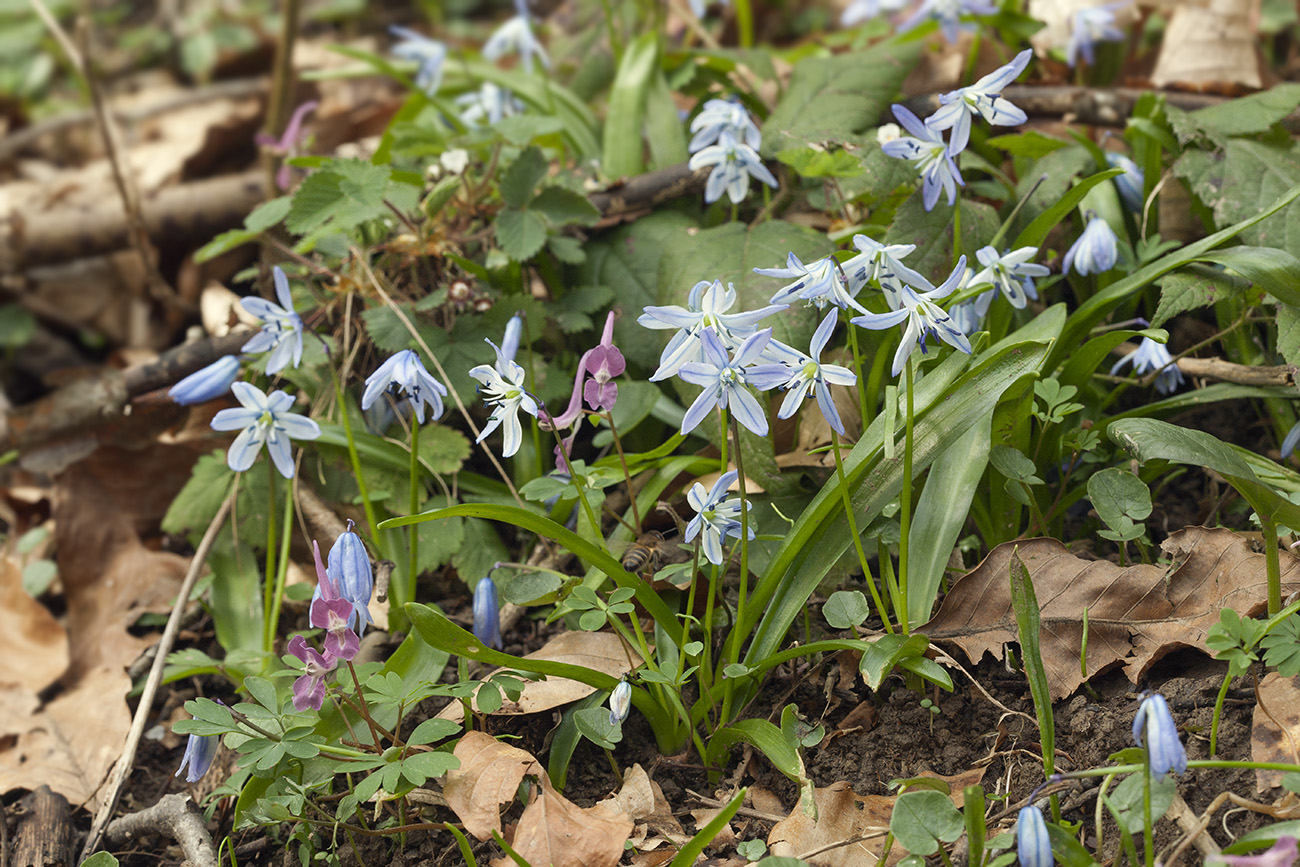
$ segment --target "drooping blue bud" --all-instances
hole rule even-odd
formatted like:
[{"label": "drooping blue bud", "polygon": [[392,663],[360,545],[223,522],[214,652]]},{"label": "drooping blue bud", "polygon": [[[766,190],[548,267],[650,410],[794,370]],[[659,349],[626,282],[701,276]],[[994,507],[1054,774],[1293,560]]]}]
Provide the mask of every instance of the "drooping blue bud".
[{"label": "drooping blue bud", "polygon": [[219,740],[217,735],[202,736],[190,733],[181,764],[174,776],[178,776],[184,771],[188,770],[186,777],[187,782],[194,783],[200,780],[208,771],[213,761]]},{"label": "drooping blue bud", "polygon": [[1187,759],[1185,750],[1179,738],[1177,727],[1164,697],[1151,691],[1142,701],[1133,724],[1132,734],[1137,745],[1146,749],[1151,773],[1157,776],[1162,776],[1171,770],[1179,774],[1187,770]]},{"label": "drooping blue bud", "polygon": [[475,587],[473,597],[473,633],[484,645],[498,649],[504,647],[500,629],[497,591],[494,583],[490,577],[483,577]]},{"label": "drooping blue bud", "polygon": [[501,348],[502,356],[511,361],[515,361],[520,342],[522,329],[522,316],[517,313],[507,323],[502,341]]},{"label": "drooping blue bud", "polygon": [[610,711],[609,719],[611,726],[620,723],[626,719],[630,710],[631,696],[631,685],[625,680],[619,682],[612,692],[609,699]]},{"label": "drooping blue bud", "polygon": [[328,572],[338,590],[341,597],[353,605],[354,617],[349,619],[349,623],[359,635],[363,634],[365,625],[373,622],[368,607],[373,592],[374,582],[369,556],[360,537],[352,531],[353,522],[349,519],[346,531],[338,536],[328,555]]},{"label": "drooping blue bud", "polygon": [[1017,857],[1021,867],[1051,867],[1054,863],[1050,839],[1044,817],[1040,809],[1032,804],[1019,810],[1016,832],[1017,840]]},{"label": "drooping blue bud", "polygon": [[185,406],[201,403],[217,398],[228,393],[240,370],[241,363],[239,357],[234,355],[227,355],[177,382],[168,392],[173,401],[180,405]]}]

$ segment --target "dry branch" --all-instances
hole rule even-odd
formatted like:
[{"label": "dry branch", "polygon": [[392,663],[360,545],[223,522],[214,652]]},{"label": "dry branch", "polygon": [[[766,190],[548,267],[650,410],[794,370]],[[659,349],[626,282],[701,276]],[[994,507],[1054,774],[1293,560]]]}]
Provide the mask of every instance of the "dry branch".
[{"label": "dry branch", "polygon": [[195,867],[216,867],[216,852],[203,819],[189,796],[178,794],[165,795],[154,807],[114,820],[106,829],[105,836],[110,845],[121,846],[133,842],[135,838],[148,833],[163,834],[177,841],[181,846],[186,860]]}]

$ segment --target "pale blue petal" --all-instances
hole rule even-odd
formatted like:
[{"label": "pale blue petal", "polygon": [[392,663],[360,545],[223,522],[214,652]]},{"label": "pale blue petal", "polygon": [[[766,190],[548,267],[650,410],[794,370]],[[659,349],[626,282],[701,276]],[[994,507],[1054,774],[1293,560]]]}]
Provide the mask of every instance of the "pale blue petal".
[{"label": "pale blue petal", "polygon": [[695,429],[714,407],[718,405],[719,397],[717,389],[706,387],[695,400],[684,416],[680,432],[684,435]]},{"label": "pale blue petal", "polygon": [[227,455],[228,466],[234,471],[241,472],[250,468],[254,463],[262,445],[262,440],[258,437],[258,428],[250,426],[245,428],[235,439],[229,448]]},{"label": "pale blue petal", "polygon": [[319,438],[322,432],[317,422],[303,415],[287,413],[276,416],[276,423],[289,437],[299,440],[313,440]]},{"label": "pale blue petal", "polygon": [[294,474],[294,467],[290,441],[288,437],[281,436],[273,440],[268,440],[267,445],[268,452],[275,466],[284,478],[292,478]]},{"label": "pale blue petal", "polygon": [[830,427],[843,437],[845,429],[828,387],[823,383],[819,383],[815,389],[816,398],[822,413]]},{"label": "pale blue petal", "polygon": [[210,425],[214,430],[225,431],[240,430],[256,423],[261,415],[260,411],[241,407],[239,408],[230,408],[221,410],[214,415]]},{"label": "pale blue petal", "polygon": [[765,436],[768,431],[768,423],[762,407],[754,396],[746,389],[742,387],[731,388],[733,399],[731,403],[731,410],[736,419],[743,425],[758,436]]}]

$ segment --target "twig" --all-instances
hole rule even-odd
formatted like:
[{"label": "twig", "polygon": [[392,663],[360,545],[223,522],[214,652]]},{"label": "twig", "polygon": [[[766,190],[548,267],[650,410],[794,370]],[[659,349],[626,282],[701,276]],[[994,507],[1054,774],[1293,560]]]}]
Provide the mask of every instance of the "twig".
[{"label": "twig", "polygon": [[[97,850],[106,825],[114,810],[122,788],[131,769],[140,740],[152,711],[152,703],[162,678],[167,659],[179,631],[182,617],[192,591],[218,533],[236,497],[237,483],[232,483],[231,488],[199,543],[178,592],[174,606],[158,645],[157,655],[143,689],[122,753],[114,767],[106,785],[106,794],[94,821],[79,860],[83,862]],[[203,864],[215,864],[215,854],[210,859]],[[185,845],[185,841],[177,837],[178,841]],[[169,799],[164,798],[159,807]]]},{"label": "twig", "polygon": [[164,834],[179,842],[188,862],[196,867],[217,867],[216,852],[202,817],[189,795],[169,794],[152,807],[117,819],[108,826],[106,833],[109,842],[114,845],[124,844],[147,832]]},{"label": "twig", "polygon": [[[282,24],[276,52],[272,83],[266,117],[266,131],[273,137],[279,136],[283,131],[288,115],[288,108],[294,82],[293,67],[293,48],[298,29],[301,0],[286,0],[282,13]],[[279,162],[286,158],[282,155],[276,156],[265,150],[264,154],[267,188],[270,192],[276,190],[275,176]]]},{"label": "twig", "polygon": [[[1185,375],[1250,386],[1267,387],[1286,387],[1296,385],[1296,368],[1290,365],[1262,366],[1242,365],[1219,358],[1199,358],[1181,357],[1172,362]],[[1126,354],[1139,348],[1134,344],[1126,342],[1118,345],[1112,352],[1118,354]],[[1143,384],[1157,376],[1158,370],[1141,379]]]},{"label": "twig", "polygon": [[[738,815],[775,823],[782,821],[788,817],[741,806],[735,814]],[[694,798],[706,807],[719,808],[726,806],[728,802],[722,801],[705,796],[688,788],[685,790],[687,794]]]}]

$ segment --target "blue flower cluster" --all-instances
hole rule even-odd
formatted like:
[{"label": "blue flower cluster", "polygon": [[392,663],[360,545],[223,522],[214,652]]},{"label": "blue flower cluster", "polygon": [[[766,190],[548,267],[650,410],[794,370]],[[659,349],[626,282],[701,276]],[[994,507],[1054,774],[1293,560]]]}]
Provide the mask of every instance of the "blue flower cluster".
[{"label": "blue flower cluster", "polygon": [[763,164],[758,152],[761,142],[760,132],[746,110],[738,101],[729,99],[713,99],[708,101],[689,126],[693,136],[688,149],[693,154],[687,166],[693,171],[713,166],[706,185],[705,200],[709,204],[720,199],[724,191],[734,205],[747,197],[751,176],[773,188],[778,186],[776,179]]}]

